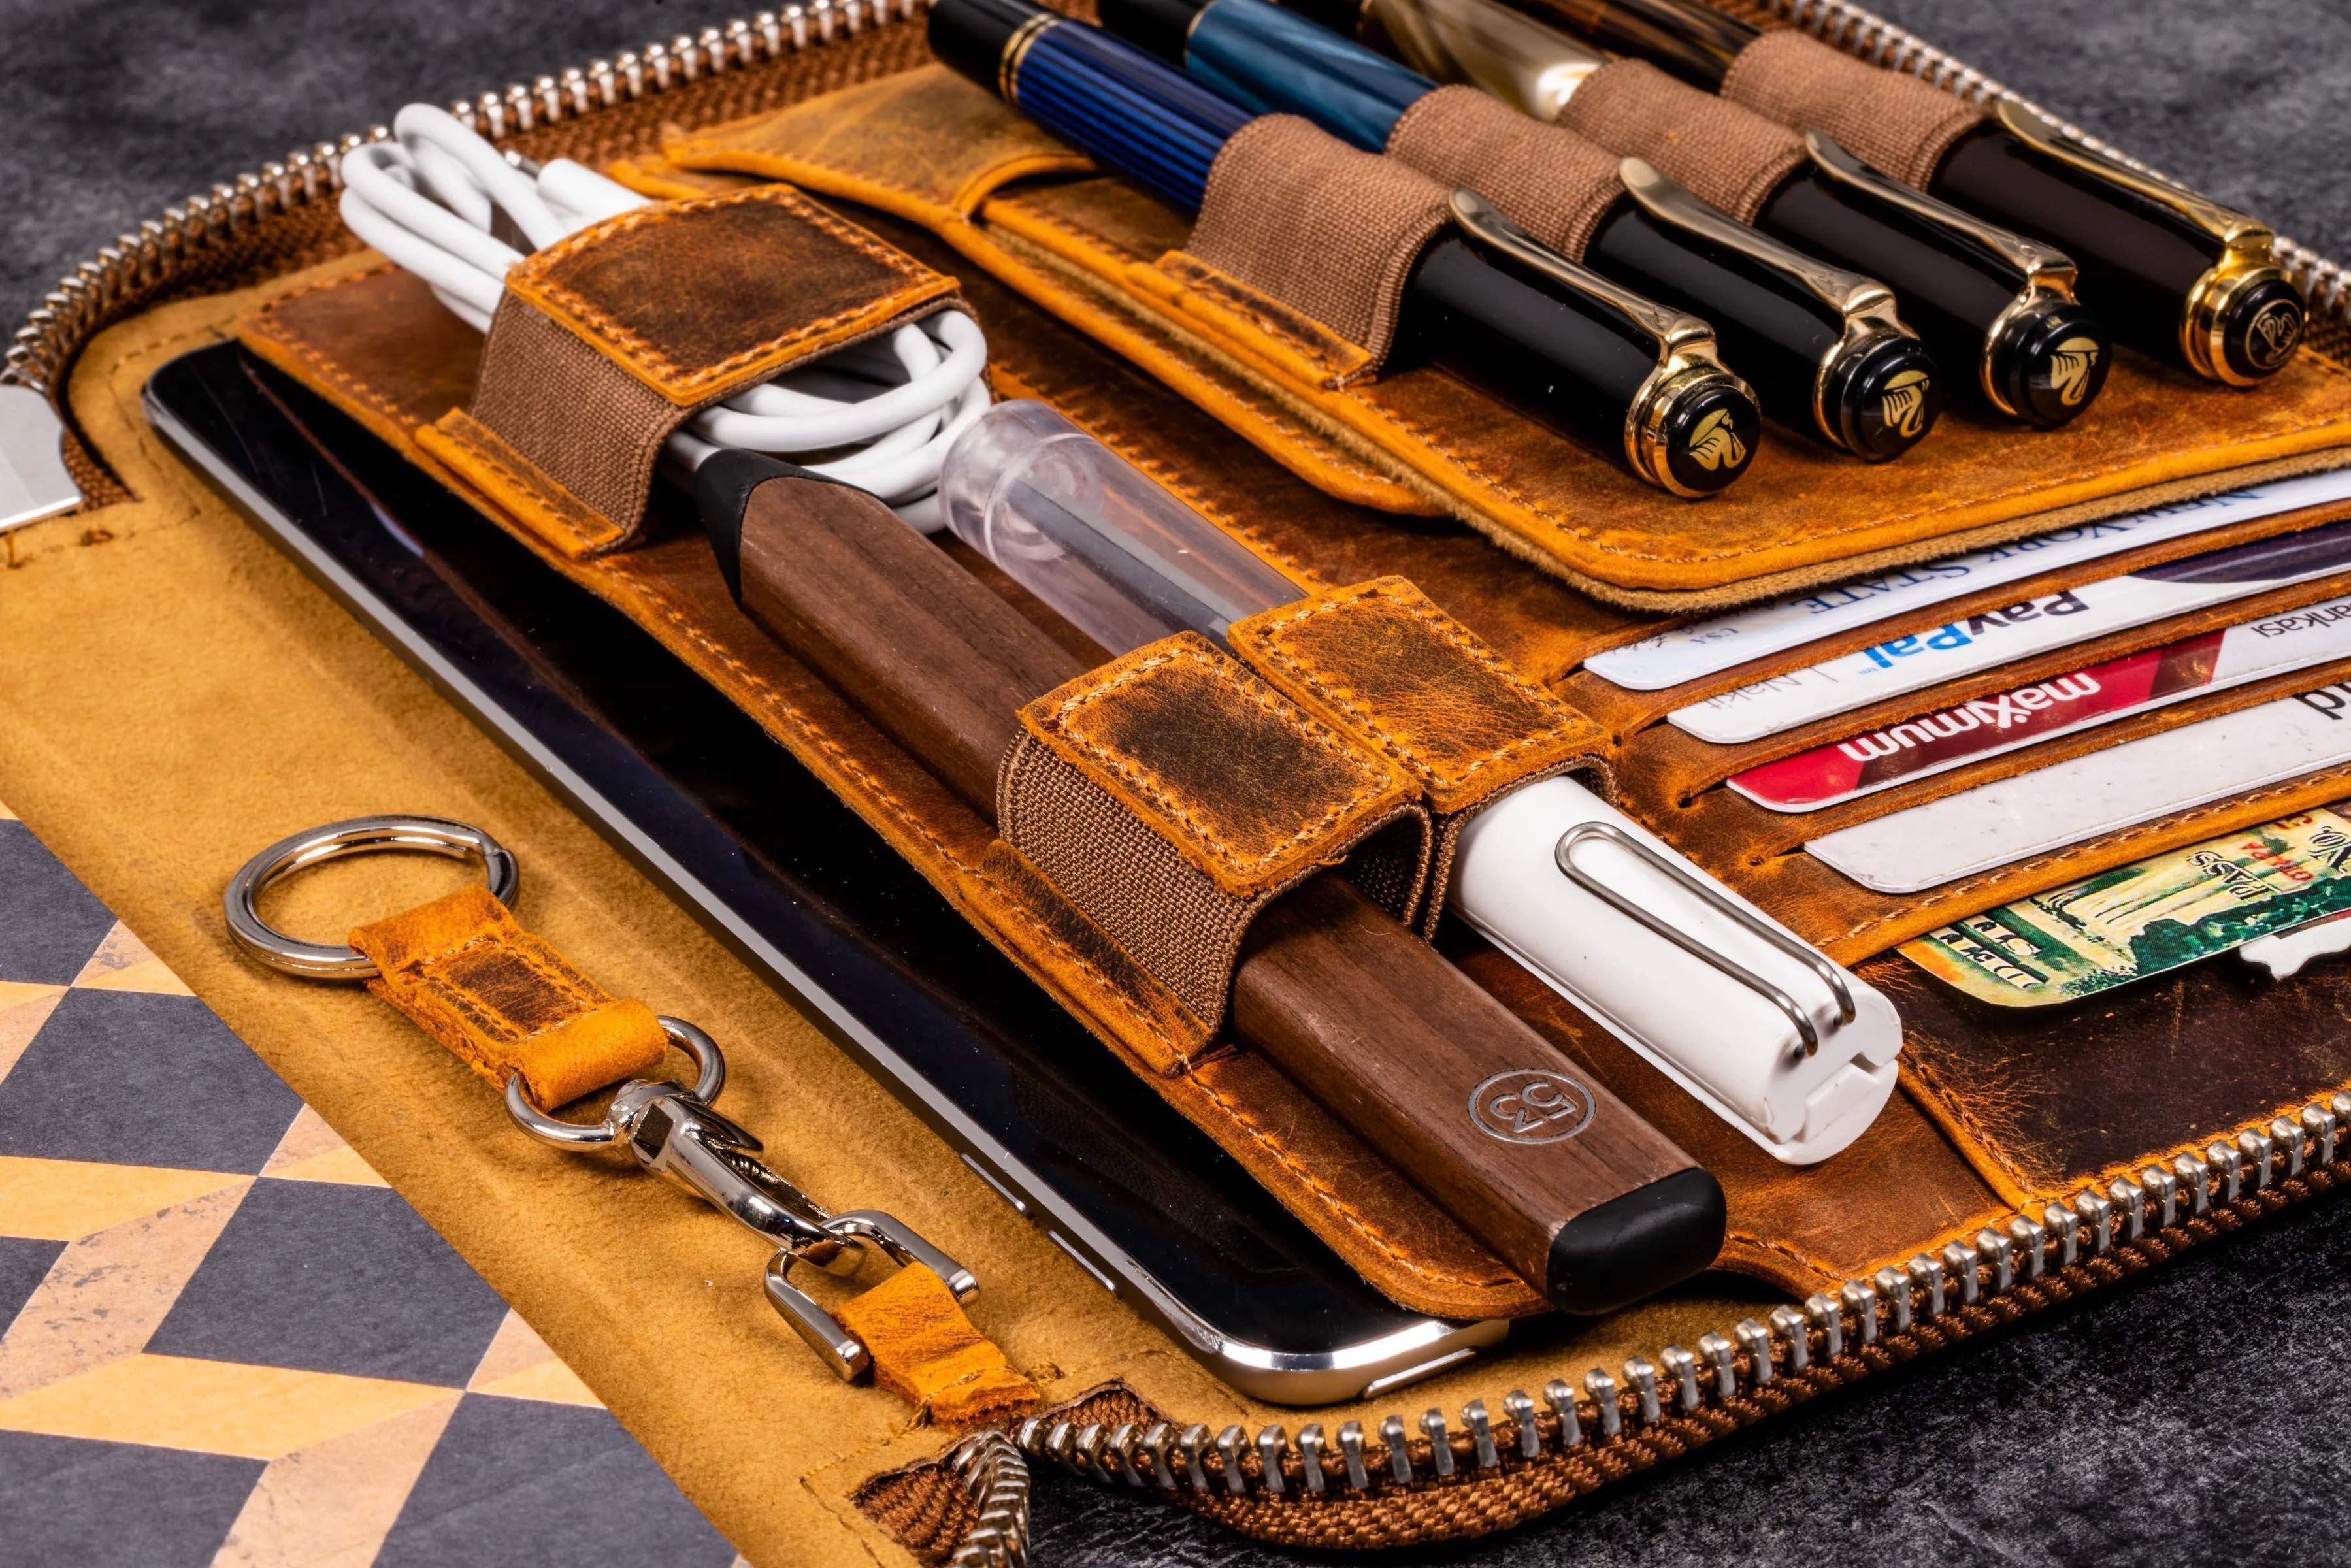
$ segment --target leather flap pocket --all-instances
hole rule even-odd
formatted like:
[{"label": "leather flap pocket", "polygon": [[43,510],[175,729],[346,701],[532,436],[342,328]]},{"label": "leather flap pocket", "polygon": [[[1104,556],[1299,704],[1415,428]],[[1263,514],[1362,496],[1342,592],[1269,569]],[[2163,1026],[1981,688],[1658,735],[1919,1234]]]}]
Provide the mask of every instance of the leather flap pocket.
[{"label": "leather flap pocket", "polygon": [[1390,758],[1416,781],[1436,823],[1437,843],[1426,887],[1420,896],[1424,928],[1433,931],[1442,909],[1452,859],[1461,829],[1479,810],[1518,787],[1572,770],[1585,772],[1605,789],[1607,737],[1596,725],[1531,681],[1405,579],[1391,577],[1325,593],[1234,623],[1231,645],[1271,685],[1363,745]]},{"label": "leather flap pocket", "polygon": [[639,538],[655,462],[665,441],[695,413],[785,371],[952,303],[956,284],[785,187],[764,186],[716,197],[646,207],[603,221],[532,255],[511,270],[486,340],[472,402],[418,434],[419,444],[568,553],[583,556],[625,546]]},{"label": "leather flap pocket", "polygon": [[998,777],[998,828],[1005,841],[1207,1029],[1222,1021],[1243,935],[1255,916],[1279,894],[1357,852],[1351,872],[1399,921],[1411,918],[1428,860],[1426,823],[1412,779],[1394,762],[1299,708],[1202,637],[1186,632],[1133,652],[1030,703]]}]

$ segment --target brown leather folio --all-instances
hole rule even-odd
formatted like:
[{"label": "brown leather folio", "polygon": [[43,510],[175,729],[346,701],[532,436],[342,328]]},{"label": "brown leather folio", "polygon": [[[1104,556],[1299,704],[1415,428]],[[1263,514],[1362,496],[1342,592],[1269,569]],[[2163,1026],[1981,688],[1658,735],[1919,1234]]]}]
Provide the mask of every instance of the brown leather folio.
[{"label": "brown leather folio", "polygon": [[[2135,358],[2116,364],[2100,404],[2063,431],[2031,435],[1956,410],[1916,455],[1876,469],[1782,438],[1726,494],[1697,504],[1668,497],[1435,369],[1383,370],[1364,342],[1235,275],[1231,253],[929,60],[894,22],[621,111],[540,125],[513,139],[530,157],[589,156],[663,204],[606,222],[531,257],[511,280],[486,342],[397,267],[307,260],[289,231],[265,303],[237,328],[249,350],[326,397],[573,581],[620,610],[760,724],[1164,1099],[1201,1127],[1380,1292],[1410,1310],[1457,1320],[1536,1315],[1547,1305],[1524,1251],[1490,1243],[1392,1168],[1280,1052],[1237,1043],[1234,971],[1292,891],[1342,875],[1722,1185],[1729,1227],[1718,1264],[1784,1301],[1641,1386],[1592,1385],[1523,1418],[1538,1440],[1515,1456],[1484,1433],[1391,1434],[1420,1483],[1353,1500],[1291,1450],[1225,1456],[1230,1495],[1180,1493],[1260,1534],[1340,1543],[1321,1508],[1373,1510],[1360,1544],[1493,1529],[1816,1391],[2085,1289],[2334,1181],[2335,1122],[2314,1113],[2351,1088],[2350,974],[2326,966],[2275,987],[2215,964],[2176,971],[2077,1009],[1996,1010],[1939,988],[1891,948],[1988,906],[2351,794],[2346,768],[2308,773],[1902,896],[1874,892],[1804,852],[1805,841],[2045,764],[2351,676],[2350,659],[2210,694],[1801,815],[1773,813],[1727,786],[1732,776],[1865,730],[2325,598],[2334,577],[2172,616],[1737,745],[1702,741],[1667,716],[1829,657],[2204,551],[2342,521],[2351,503],[2330,503],[2099,556],[1654,692],[1611,685],[1584,662],[1718,608],[2351,461],[2351,374],[2335,326],[2260,391],[2225,392]],[[781,613],[734,594],[707,539],[648,506],[661,441],[694,413],[757,382],[951,304],[984,324],[995,393],[1045,401],[1289,576],[1299,601],[1235,625],[1228,650],[1181,636],[1112,661],[963,545],[939,546],[1085,673],[1040,656],[994,772],[952,758],[762,628]],[[1691,860],[1895,998],[1906,1022],[1902,1087],[1858,1143],[1817,1166],[1782,1166],[1530,973],[1442,915],[1462,827],[1513,790],[1566,774],[1597,788]],[[866,1501],[924,1544],[958,1508],[929,1476],[881,1482]],[[1269,759],[1244,792],[1164,743],[1178,730]],[[1115,1392],[1087,1420],[1143,1426],[1158,1414]],[[726,322],[662,301],[699,290],[727,301]],[[1558,1459],[1579,1419],[1612,1441]],[[1489,1505],[1426,1500],[1508,1483]]]}]

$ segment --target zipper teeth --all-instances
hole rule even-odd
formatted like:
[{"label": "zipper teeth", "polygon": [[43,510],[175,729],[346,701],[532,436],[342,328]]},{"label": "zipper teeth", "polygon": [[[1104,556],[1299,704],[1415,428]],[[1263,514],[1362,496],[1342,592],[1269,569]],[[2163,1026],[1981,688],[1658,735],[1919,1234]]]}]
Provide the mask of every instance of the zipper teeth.
[{"label": "zipper teeth", "polygon": [[1455,1430],[1441,1409],[1343,1424],[1333,1436],[1313,1422],[1291,1437],[1279,1423],[1259,1427],[1077,1423],[1031,1416],[1012,1429],[1019,1451],[1102,1482],[1210,1501],[1331,1502],[1400,1495],[1444,1482],[1496,1479],[1615,1449],[1663,1457],[1743,1427],[1779,1407],[2121,1277],[2125,1262],[2141,1266],[2342,1179],[2351,1149],[2337,1134],[2351,1126],[2351,1093],[2338,1093],[2284,1116],[2048,1205],[1844,1285],[1698,1339],[1696,1353],[1676,1344],[1625,1362],[1621,1381],[1595,1365],[1575,1385],[1558,1377],[1544,1385],[1540,1404],[1520,1389],[1505,1395],[1499,1418],[1481,1398],[1466,1403]]},{"label": "zipper teeth", "polygon": [[[29,314],[0,363],[0,384],[23,384],[57,400],[57,380],[84,342],[135,292],[164,285],[234,237],[275,216],[299,213],[340,193],[340,157],[357,146],[391,140],[389,128],[381,125],[290,153],[169,207],[76,267]],[[697,82],[925,14],[927,0],[810,0],[677,37],[448,105],[453,116],[493,140],[579,119]]]},{"label": "zipper teeth", "polygon": [[[1961,62],[1900,26],[1848,0],[1757,0],[1771,13],[1869,63],[1911,74],[1969,102],[1986,104],[2007,100],[2054,123],[2063,134],[2142,173],[2175,185],[2181,183]],[[2351,326],[2351,275],[2343,265],[2296,241],[2279,235],[2273,244],[2281,266],[2304,290],[2312,304]]]}]

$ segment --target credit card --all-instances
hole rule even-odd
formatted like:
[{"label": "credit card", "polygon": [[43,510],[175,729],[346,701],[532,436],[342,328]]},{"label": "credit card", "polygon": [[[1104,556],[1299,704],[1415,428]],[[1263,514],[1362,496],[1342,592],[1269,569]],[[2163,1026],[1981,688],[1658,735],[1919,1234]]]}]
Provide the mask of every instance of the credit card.
[{"label": "credit card", "polygon": [[1916,893],[2135,824],[2351,761],[2351,685],[2333,685],[2240,711],[2216,716],[1936,800],[1814,839],[1804,846],[1815,858],[1870,889],[1894,894]]},{"label": "credit card", "polygon": [[1777,811],[1810,811],[2186,698],[2351,655],[2351,597],[2341,597],[2298,611],[2222,629],[1905,720],[1733,775],[1726,782],[1740,795]]},{"label": "credit card", "polygon": [[2134,548],[2351,497],[2351,469],[2272,483],[2048,532],[1972,553],[1900,568],[1733,612],[1594,655],[1583,666],[1615,685],[1636,690],[1663,689],[1814,641],[2009,582]]},{"label": "credit card", "polygon": [[2005,1007],[2041,1007],[2090,996],[2351,910],[2351,821],[2323,808],[2213,839],[1986,911],[1901,946],[1900,953],[1938,979],[1978,999]]},{"label": "credit card", "polygon": [[1671,724],[1708,742],[1729,744],[1760,739],[1810,722],[2101,635],[2351,568],[2351,520],[2169,562],[1946,623],[1722,695],[1668,715]]}]

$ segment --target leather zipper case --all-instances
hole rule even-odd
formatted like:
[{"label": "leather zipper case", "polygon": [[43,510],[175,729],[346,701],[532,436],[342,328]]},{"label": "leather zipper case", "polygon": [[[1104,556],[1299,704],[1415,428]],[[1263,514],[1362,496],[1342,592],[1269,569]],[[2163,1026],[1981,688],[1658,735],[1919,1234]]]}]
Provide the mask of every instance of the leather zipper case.
[{"label": "leather zipper case", "polygon": [[[1329,1546],[1402,1543],[1495,1530],[1821,1392],[2116,1279],[2337,1180],[2336,1116],[2351,1110],[2351,971],[2325,965],[2273,987],[2217,963],[2177,971],[2083,1008],[1993,1015],[1920,980],[1891,947],[1956,915],[2351,793],[2340,770],[2300,777],[1907,897],[1872,893],[1802,852],[1802,841],[2025,767],[2014,753],[1803,816],[1774,814],[1725,788],[1733,773],[1911,715],[2325,597],[2325,580],[2139,628],[1752,744],[1712,746],[1663,721],[1673,710],[1824,656],[2209,549],[2340,521],[2351,504],[2322,506],[2101,559],[1664,692],[1627,692],[1581,667],[1686,612],[2351,459],[2351,383],[2342,325],[2319,314],[2298,365],[2248,395],[2126,359],[2095,410],[2061,433],[2031,435],[1957,413],[1911,458],[1874,469],[1779,439],[1727,496],[1692,505],[1659,494],[1431,370],[1381,372],[1375,324],[1318,320],[1299,275],[1238,256],[929,62],[919,19],[874,14],[829,41],[801,20],[711,35],[659,84],[585,75],[503,101],[489,130],[528,156],[590,158],[668,204],[609,221],[530,259],[484,340],[337,227],[323,181],[291,176],[117,292],[48,370],[72,415],[88,511],[10,537],[25,560],[105,534],[193,598],[151,628],[160,657],[204,643],[206,603],[284,623],[286,643],[379,667],[322,609],[279,610],[226,559],[250,550],[221,501],[168,466],[133,411],[138,385],[170,352],[224,330],[349,413],[570,579],[620,609],[765,727],[1174,1107],[1202,1127],[1377,1289],[1408,1309],[1454,1319],[1534,1314],[1539,1294],[1222,1024],[1233,953],[1256,910],[1302,878],[1338,866],[1719,1176],[1731,1217],[1720,1264],[1785,1297],[1777,1311],[1711,1279],[1603,1319],[1544,1329],[1415,1390],[1413,1400],[1495,1423],[1385,1430],[1373,1404],[1314,1413],[1374,1433],[1357,1479],[1334,1450],[1251,1439],[1192,1476],[1154,1474],[1131,1440],[1155,1420],[1264,1427],[1277,1414],[1217,1386],[1115,1302],[1070,1309],[1076,1275],[1044,1253],[983,1311],[983,1326],[1061,1403],[1080,1469],[1151,1487],[1267,1538]],[[1024,710],[992,825],[745,617],[697,528],[648,500],[661,436],[711,399],[952,302],[985,325],[997,393],[1042,398],[1237,536],[1298,583],[1301,602],[1236,626],[1230,653],[1180,636],[1100,666]],[[1901,1092],[1855,1145],[1817,1167],[1780,1166],[1514,964],[1436,917],[1460,824],[1514,788],[1565,771],[1595,784],[1691,858],[1896,998],[1907,1025]],[[695,1380],[663,1365],[653,1321],[579,1327],[566,1359],[625,1392],[612,1403],[755,1561],[944,1553],[970,1508],[884,1401],[826,1393],[820,1429],[714,1436]],[[317,998],[273,998],[187,911],[218,906],[213,894],[156,904],[142,929],[306,1089]],[[517,1155],[442,1148],[410,1118],[350,1105],[352,1142],[457,1238],[496,1251],[455,1184]],[[916,1133],[885,1157],[928,1234],[953,1238],[996,1201]],[[2351,661],[2196,699],[2032,750],[2032,765],[2351,675]],[[681,1304],[663,1323],[711,1323],[773,1389],[826,1378],[745,1302]],[[1279,749],[1280,787],[1254,797],[1188,790],[1173,741]],[[322,813],[297,783],[272,779],[205,819],[225,846],[261,841]],[[490,1274],[523,1308],[568,1288],[572,1249],[560,1228],[524,1237]],[[230,680],[220,723],[346,727],[360,720],[312,704],[279,715]],[[689,278],[738,300],[725,334],[660,301]],[[1613,1372],[1503,1422],[1504,1395],[1596,1363]],[[606,856],[573,829],[547,830],[559,880],[580,884]],[[94,885],[136,916],[125,849],[90,839]],[[160,806],[120,801],[107,814],[124,843],[154,837]],[[353,776],[414,790],[431,769],[377,754]],[[982,1266],[1042,1242],[1010,1231],[952,1248]],[[811,1478],[784,1501],[723,1472],[755,1460],[761,1474]],[[1052,617],[961,546],[947,546],[1027,614]],[[857,1093],[839,1065],[807,1069],[818,1097]],[[80,569],[57,614],[113,591]],[[591,967],[614,938],[583,929],[564,943]],[[550,1181],[536,1202],[611,1202]]]}]

